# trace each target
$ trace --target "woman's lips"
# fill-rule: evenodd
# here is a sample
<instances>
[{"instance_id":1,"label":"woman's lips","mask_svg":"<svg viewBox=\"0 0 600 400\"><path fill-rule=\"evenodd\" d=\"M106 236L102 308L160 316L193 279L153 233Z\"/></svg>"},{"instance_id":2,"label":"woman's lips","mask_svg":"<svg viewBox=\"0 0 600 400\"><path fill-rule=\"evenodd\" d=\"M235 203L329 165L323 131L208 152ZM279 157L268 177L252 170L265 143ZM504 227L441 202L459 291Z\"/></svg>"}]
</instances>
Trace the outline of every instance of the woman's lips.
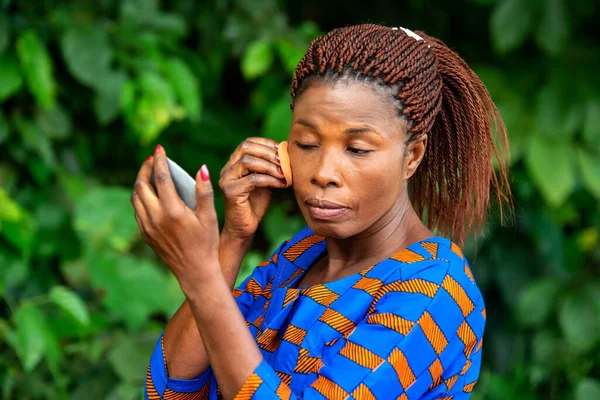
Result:
<instances>
[{"instance_id":1,"label":"woman's lips","mask_svg":"<svg viewBox=\"0 0 600 400\"><path fill-rule=\"evenodd\" d=\"M314 197L310 197L304 201L308 207L308 210L315 219L326 219L328 220L338 218L345 214L349 209L343 205L330 200L325 199L321 199Z\"/></svg>"},{"instance_id":2,"label":"woman's lips","mask_svg":"<svg viewBox=\"0 0 600 400\"><path fill-rule=\"evenodd\" d=\"M308 208L313 217L317 219L325 219L329 220L337 218L341 216L346 213L350 209L346 208L325 208L310 206Z\"/></svg>"}]
</instances>

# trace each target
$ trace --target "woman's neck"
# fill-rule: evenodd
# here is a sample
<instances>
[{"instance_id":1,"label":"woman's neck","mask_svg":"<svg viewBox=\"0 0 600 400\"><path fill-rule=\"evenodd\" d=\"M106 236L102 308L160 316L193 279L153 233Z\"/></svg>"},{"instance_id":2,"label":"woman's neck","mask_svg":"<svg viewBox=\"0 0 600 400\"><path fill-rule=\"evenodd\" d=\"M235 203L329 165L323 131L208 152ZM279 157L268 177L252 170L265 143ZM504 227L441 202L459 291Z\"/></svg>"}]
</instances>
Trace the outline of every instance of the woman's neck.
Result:
<instances>
[{"instance_id":1,"label":"woman's neck","mask_svg":"<svg viewBox=\"0 0 600 400\"><path fill-rule=\"evenodd\" d=\"M433 236L432 232L422 223L408 199L406 199L388 213L389 217L385 220L385 216L359 235L344 239L326 238L327 255L323 263L323 269L320 274L326 279L337 279L360 271L395 254L413 243Z\"/></svg>"}]
</instances>

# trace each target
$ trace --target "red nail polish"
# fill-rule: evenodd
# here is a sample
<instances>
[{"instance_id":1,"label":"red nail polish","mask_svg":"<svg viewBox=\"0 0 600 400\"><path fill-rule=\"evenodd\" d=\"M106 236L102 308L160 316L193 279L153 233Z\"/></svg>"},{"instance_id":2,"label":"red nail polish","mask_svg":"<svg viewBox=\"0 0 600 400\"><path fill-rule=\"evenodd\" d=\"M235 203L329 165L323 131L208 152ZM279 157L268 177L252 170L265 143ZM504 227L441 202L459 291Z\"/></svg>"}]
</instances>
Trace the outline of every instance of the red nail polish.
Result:
<instances>
[{"instance_id":1,"label":"red nail polish","mask_svg":"<svg viewBox=\"0 0 600 400\"><path fill-rule=\"evenodd\" d=\"M277 150L279 146L279 143L275 143L275 149Z\"/></svg>"},{"instance_id":2,"label":"red nail polish","mask_svg":"<svg viewBox=\"0 0 600 400\"><path fill-rule=\"evenodd\" d=\"M155 153L158 153L159 152L163 149L161 145L159 143L155 148Z\"/></svg>"},{"instance_id":3,"label":"red nail polish","mask_svg":"<svg viewBox=\"0 0 600 400\"><path fill-rule=\"evenodd\" d=\"M287 184L286 180L282 179L279 180L282 185L287 186Z\"/></svg>"},{"instance_id":4,"label":"red nail polish","mask_svg":"<svg viewBox=\"0 0 600 400\"><path fill-rule=\"evenodd\" d=\"M281 172L279 173L283 175L283 172L281 167L278 167L278 171Z\"/></svg>"},{"instance_id":5,"label":"red nail polish","mask_svg":"<svg viewBox=\"0 0 600 400\"><path fill-rule=\"evenodd\" d=\"M209 180L209 172L207 167L204 163L201 168L201 179L206 182L207 181Z\"/></svg>"},{"instance_id":6,"label":"red nail polish","mask_svg":"<svg viewBox=\"0 0 600 400\"><path fill-rule=\"evenodd\" d=\"M280 159L277 155L276 157L276 161L279 163L281 163Z\"/></svg>"},{"instance_id":7,"label":"red nail polish","mask_svg":"<svg viewBox=\"0 0 600 400\"><path fill-rule=\"evenodd\" d=\"M148 161L152 159L154 157L152 156L148 156L145 161Z\"/></svg>"}]
</instances>

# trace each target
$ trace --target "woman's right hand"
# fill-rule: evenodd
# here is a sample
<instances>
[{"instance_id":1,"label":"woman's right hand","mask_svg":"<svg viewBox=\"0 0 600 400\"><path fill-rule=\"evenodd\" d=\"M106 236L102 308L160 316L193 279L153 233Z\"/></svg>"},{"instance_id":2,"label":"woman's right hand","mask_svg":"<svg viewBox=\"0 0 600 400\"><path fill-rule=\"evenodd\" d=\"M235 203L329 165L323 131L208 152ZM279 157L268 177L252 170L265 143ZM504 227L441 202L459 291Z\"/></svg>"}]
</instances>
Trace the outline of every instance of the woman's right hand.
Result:
<instances>
[{"instance_id":1,"label":"woman's right hand","mask_svg":"<svg viewBox=\"0 0 600 400\"><path fill-rule=\"evenodd\" d=\"M285 188L286 184L277 153L277 142L271 139L255 137L244 140L231 155L230 159L221 171L219 185L224 197L225 219L223 232L236 239L249 239L256 231L259 223L267 211L272 195L270 188Z\"/></svg>"}]
</instances>

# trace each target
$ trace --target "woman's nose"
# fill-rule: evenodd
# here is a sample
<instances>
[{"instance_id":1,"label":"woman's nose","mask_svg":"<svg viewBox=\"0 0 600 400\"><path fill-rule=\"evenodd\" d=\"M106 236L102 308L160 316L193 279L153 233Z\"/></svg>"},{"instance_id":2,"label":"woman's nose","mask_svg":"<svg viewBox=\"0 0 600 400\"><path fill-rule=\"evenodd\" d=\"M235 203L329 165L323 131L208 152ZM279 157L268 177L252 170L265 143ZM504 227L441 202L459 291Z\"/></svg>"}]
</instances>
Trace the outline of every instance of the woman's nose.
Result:
<instances>
[{"instance_id":1,"label":"woman's nose","mask_svg":"<svg viewBox=\"0 0 600 400\"><path fill-rule=\"evenodd\" d=\"M332 186L341 186L341 182L339 156L329 153L323 152L318 162L314 167L312 181L313 183L322 187Z\"/></svg>"}]
</instances>

